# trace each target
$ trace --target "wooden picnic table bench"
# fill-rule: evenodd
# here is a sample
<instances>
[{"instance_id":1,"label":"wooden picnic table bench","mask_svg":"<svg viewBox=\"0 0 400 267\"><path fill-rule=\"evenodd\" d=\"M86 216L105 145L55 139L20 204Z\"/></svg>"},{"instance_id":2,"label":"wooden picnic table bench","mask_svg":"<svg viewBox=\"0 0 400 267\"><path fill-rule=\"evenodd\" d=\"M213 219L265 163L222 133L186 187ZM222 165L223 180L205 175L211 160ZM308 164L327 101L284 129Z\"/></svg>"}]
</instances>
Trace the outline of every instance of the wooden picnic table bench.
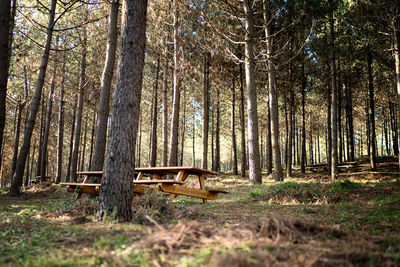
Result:
<instances>
[{"instance_id":1,"label":"wooden picnic table bench","mask_svg":"<svg viewBox=\"0 0 400 267\"><path fill-rule=\"evenodd\" d=\"M159 185L159 189L163 192L170 194L173 199L178 195L184 195L203 199L203 203L206 203L208 198L212 200L217 198L219 193L228 193L224 190L214 189L205 189L205 183L206 175L216 175L217 173L211 171L193 167L184 167L179 166L175 167L159 167L137 168L135 169L136 177L133 181L133 193L140 194L144 194L145 188L141 185L148 185L155 184ZM104 171L83 171L76 174L87 176L82 183L61 183L61 185L68 186L68 190L71 192L78 191L78 197L80 197L82 193L93 194L99 194L101 185L100 183L88 183L90 176L95 176L102 177ZM199 188L188 187L183 185L189 175L198 176ZM155 179L143 179L144 176L152 177ZM174 179L171 179L167 176L174 176Z\"/></svg>"}]
</instances>

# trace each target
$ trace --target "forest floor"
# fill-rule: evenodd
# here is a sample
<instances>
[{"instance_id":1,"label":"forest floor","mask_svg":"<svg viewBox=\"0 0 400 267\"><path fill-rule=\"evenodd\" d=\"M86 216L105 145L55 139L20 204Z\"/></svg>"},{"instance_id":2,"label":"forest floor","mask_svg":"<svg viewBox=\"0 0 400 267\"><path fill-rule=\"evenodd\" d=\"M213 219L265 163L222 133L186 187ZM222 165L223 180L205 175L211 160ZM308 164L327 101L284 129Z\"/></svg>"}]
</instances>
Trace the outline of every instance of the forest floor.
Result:
<instances>
[{"instance_id":1,"label":"forest floor","mask_svg":"<svg viewBox=\"0 0 400 267\"><path fill-rule=\"evenodd\" d=\"M230 193L206 204L196 199L179 197L172 201L156 193L149 193L134 200L135 222L123 224L107 221L98 222L95 215L97 204L96 199L83 198L77 201L64 188L54 185L48 187L36 186L26 189L19 198L9 198L4 187L0 192L0 266L70 266L81 265L126 266L287 266L344 266L359 265L400 266L400 179L397 158L380 158L377 171L371 173L366 160L342 166L339 180L332 182L323 168L309 168L304 176L296 170L293 178L277 183L270 177L263 176L263 185L250 185L247 179L226 174L208 178L206 184L211 187L227 189Z\"/></svg>"}]
</instances>

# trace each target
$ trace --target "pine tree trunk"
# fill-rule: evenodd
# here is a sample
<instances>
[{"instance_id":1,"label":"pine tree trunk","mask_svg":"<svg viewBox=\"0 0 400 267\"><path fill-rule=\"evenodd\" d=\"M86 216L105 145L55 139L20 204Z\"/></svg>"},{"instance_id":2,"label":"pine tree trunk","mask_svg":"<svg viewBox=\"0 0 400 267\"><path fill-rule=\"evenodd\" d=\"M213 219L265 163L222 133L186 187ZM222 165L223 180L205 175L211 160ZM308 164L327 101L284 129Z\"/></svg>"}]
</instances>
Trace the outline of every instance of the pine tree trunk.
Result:
<instances>
[{"instance_id":1,"label":"pine tree trunk","mask_svg":"<svg viewBox=\"0 0 400 267\"><path fill-rule=\"evenodd\" d=\"M179 23L178 21L179 17L178 4L177 0L174 0L173 5L174 32L174 77L173 92L173 105L172 116L170 137L169 146L169 151L168 166L176 166L178 158L178 133L179 127L180 93L180 76L179 57L178 53L180 48L179 39Z\"/></svg>"},{"instance_id":2,"label":"pine tree trunk","mask_svg":"<svg viewBox=\"0 0 400 267\"><path fill-rule=\"evenodd\" d=\"M239 69L240 89L240 113L239 111L240 118L240 122L241 142L241 177L245 178L246 174L246 143L245 137L246 135L245 130L245 126L244 105L244 94L243 81L243 77L242 64L239 64Z\"/></svg>"},{"instance_id":3,"label":"pine tree trunk","mask_svg":"<svg viewBox=\"0 0 400 267\"><path fill-rule=\"evenodd\" d=\"M305 173L305 166L307 165L306 160L306 137L305 118L305 95L306 83L307 79L304 72L304 61L302 64L302 138L301 142L302 146L301 163L301 173Z\"/></svg>"},{"instance_id":4,"label":"pine tree trunk","mask_svg":"<svg viewBox=\"0 0 400 267\"><path fill-rule=\"evenodd\" d=\"M96 118L96 114L97 113L93 112L92 126L91 133L90 151L89 159L89 163L88 170L90 170L92 169L93 155L94 144L95 136L95 132Z\"/></svg>"},{"instance_id":5,"label":"pine tree trunk","mask_svg":"<svg viewBox=\"0 0 400 267\"><path fill-rule=\"evenodd\" d=\"M166 49L164 62L163 79L162 99L163 113L163 165L164 167L168 165L168 111L167 92L168 86L167 81L168 63L169 65L168 58L168 52L166 47Z\"/></svg>"},{"instance_id":6,"label":"pine tree trunk","mask_svg":"<svg viewBox=\"0 0 400 267\"><path fill-rule=\"evenodd\" d=\"M394 24L392 25L393 33L393 52L395 60L395 68L396 84L398 99L398 104L400 109L400 53L399 49L400 45L400 27L399 10L397 7L397 15L395 20L392 20ZM400 167L400 156L399 158L399 169ZM398 145L397 147L397 155L398 153ZM399 134L400 133L395 134L398 136ZM397 138L396 141L397 143Z\"/></svg>"},{"instance_id":7,"label":"pine tree trunk","mask_svg":"<svg viewBox=\"0 0 400 267\"><path fill-rule=\"evenodd\" d=\"M44 117L44 111L46 107L45 106L45 96L43 91L42 93L43 95L41 99L41 110L39 132L39 140L38 155L38 159L36 163L36 176L38 177L40 176L41 166L42 149L43 145L44 127L45 122Z\"/></svg>"},{"instance_id":8,"label":"pine tree trunk","mask_svg":"<svg viewBox=\"0 0 400 267\"><path fill-rule=\"evenodd\" d=\"M347 109L346 107L346 112L348 123L349 137L348 142L350 145L350 149L349 160L353 162L354 160L355 162L355 157L354 138L354 133L353 118L352 109L353 111L352 98L352 87L351 80L347 82L346 91L346 99L347 99L346 103Z\"/></svg>"},{"instance_id":9,"label":"pine tree trunk","mask_svg":"<svg viewBox=\"0 0 400 267\"><path fill-rule=\"evenodd\" d=\"M272 151L271 132L271 124L270 107L269 92L267 96L266 116L266 162L266 171L267 175L270 175L272 172Z\"/></svg>"},{"instance_id":10,"label":"pine tree trunk","mask_svg":"<svg viewBox=\"0 0 400 267\"><path fill-rule=\"evenodd\" d=\"M193 112L193 116L192 133L192 166L195 167L196 165L195 148L195 135L196 137L195 130L195 123L196 117L196 113L197 112ZM193 111L195 111L195 102L193 102L193 107L192 105Z\"/></svg>"},{"instance_id":11,"label":"pine tree trunk","mask_svg":"<svg viewBox=\"0 0 400 267\"><path fill-rule=\"evenodd\" d=\"M310 115L310 121L309 138L309 148L310 164L312 165L314 164L313 147L313 137L312 126L312 122L311 113Z\"/></svg>"},{"instance_id":12,"label":"pine tree trunk","mask_svg":"<svg viewBox=\"0 0 400 267\"><path fill-rule=\"evenodd\" d=\"M57 149L57 167L55 181L57 184L61 182L62 169L62 165L63 161L62 162L63 154L64 132L64 106L65 102L64 98L65 88L65 80L66 58L67 53L64 50L63 57L62 74L61 78L60 91L60 100L58 118L58 128ZM63 41L66 43L66 40Z\"/></svg>"},{"instance_id":13,"label":"pine tree trunk","mask_svg":"<svg viewBox=\"0 0 400 267\"><path fill-rule=\"evenodd\" d=\"M97 112L96 139L95 140L93 161L90 170L98 171L103 170L105 152L107 135L107 124L109 116L110 102L110 96L112 85L112 81L114 74L115 62L117 45L118 35L118 18L119 0L112 0L109 10L109 14L107 42L106 57L103 70L101 84L101 88L99 104Z\"/></svg>"},{"instance_id":14,"label":"pine tree trunk","mask_svg":"<svg viewBox=\"0 0 400 267\"><path fill-rule=\"evenodd\" d=\"M270 17L267 10L267 4L265 1L264 10L264 24L266 25L265 30L267 57L268 80L269 90L269 97L270 103L269 103L271 118L271 129L272 151L274 174L275 181L283 181L283 176L281 162L281 157L279 139L279 122L278 103L278 99L276 89L276 71L273 59L274 53L273 43L273 39L271 27Z\"/></svg>"},{"instance_id":15,"label":"pine tree trunk","mask_svg":"<svg viewBox=\"0 0 400 267\"><path fill-rule=\"evenodd\" d=\"M15 173L13 177L12 183L10 189L10 196L16 196L20 194L20 187L21 189L26 160L29 150L37 113L39 108L41 95L48 63L50 47L52 38L54 24L54 20L57 0L51 0L51 7L49 13L49 23L47 29L46 44L43 52L41 65L40 65L38 78L34 94L31 105L30 114L27 125L24 135L23 143L21 147L18 159Z\"/></svg>"},{"instance_id":16,"label":"pine tree trunk","mask_svg":"<svg viewBox=\"0 0 400 267\"><path fill-rule=\"evenodd\" d=\"M335 46L334 24L333 13L334 9L332 0L330 2L332 8L330 16L330 40L331 68L331 91L332 89L331 96L331 125L332 129L331 138L332 142L331 146L331 179L333 180L337 179L338 171L338 158L337 151L338 143L337 136L338 138L337 131L337 98L336 79Z\"/></svg>"},{"instance_id":17,"label":"pine tree trunk","mask_svg":"<svg viewBox=\"0 0 400 267\"><path fill-rule=\"evenodd\" d=\"M140 105L146 38L145 34L146 28L146 23L147 1L143 0L126 0L123 2L122 15L120 61L119 61L117 82L111 117L111 128L105 162L105 166L100 195L99 200L99 217L101 220L105 216L112 216L121 222L127 222L132 220L132 178L134 174L135 162L135 150L139 116L140 112Z\"/></svg>"},{"instance_id":18,"label":"pine tree trunk","mask_svg":"<svg viewBox=\"0 0 400 267\"><path fill-rule=\"evenodd\" d=\"M152 106L153 106L152 115L151 136L150 160L150 164L151 168L156 166L157 152L157 135L158 113L158 85L159 81L160 63L160 57L161 56L157 55L157 60L156 75L154 83L153 97L153 101Z\"/></svg>"},{"instance_id":19,"label":"pine tree trunk","mask_svg":"<svg viewBox=\"0 0 400 267\"><path fill-rule=\"evenodd\" d=\"M71 129L69 147L69 154L67 167L66 182L72 181L71 180L71 167L73 148L74 140L75 124L76 116L76 112L78 101L78 95L75 95L73 113L72 118Z\"/></svg>"},{"instance_id":20,"label":"pine tree trunk","mask_svg":"<svg viewBox=\"0 0 400 267\"><path fill-rule=\"evenodd\" d=\"M15 131L14 145L14 149L12 161L12 176L14 175L16 167L18 157L18 153L20 134L21 122L23 105L20 100L19 100L16 105L16 109L15 107L16 113L16 120L15 127L14 131Z\"/></svg>"},{"instance_id":21,"label":"pine tree trunk","mask_svg":"<svg viewBox=\"0 0 400 267\"><path fill-rule=\"evenodd\" d=\"M86 115L84 121L85 121L84 125L83 140L83 145L81 155L80 165L78 165L81 171L85 170L86 153L87 141L87 121L88 119Z\"/></svg>"},{"instance_id":22,"label":"pine tree trunk","mask_svg":"<svg viewBox=\"0 0 400 267\"><path fill-rule=\"evenodd\" d=\"M371 170L376 170L376 142L375 123L374 92L373 80L372 69L372 56L370 51L368 51L368 57L367 61L368 69L369 93L369 105L370 127L370 148L369 146L370 154L370 160Z\"/></svg>"},{"instance_id":23,"label":"pine tree trunk","mask_svg":"<svg viewBox=\"0 0 400 267\"><path fill-rule=\"evenodd\" d=\"M216 113L216 121L215 140L215 170L216 172L220 172L221 171L220 152L220 91L217 87L217 94Z\"/></svg>"},{"instance_id":24,"label":"pine tree trunk","mask_svg":"<svg viewBox=\"0 0 400 267\"><path fill-rule=\"evenodd\" d=\"M8 0L0 2L0 36L2 36L0 39L0 151L3 147L3 141L4 129L6 121L6 100L7 90L8 74L10 58L10 52L11 48L9 44L10 40L9 39L10 26L11 16L10 12L11 6L11 1ZM2 161L0 161L0 170L2 166Z\"/></svg>"},{"instance_id":25,"label":"pine tree trunk","mask_svg":"<svg viewBox=\"0 0 400 267\"><path fill-rule=\"evenodd\" d=\"M186 129L186 106L187 102L186 93L186 86L184 89L183 107L182 125L181 136L181 145L180 162L179 166L183 166L184 150L185 135Z\"/></svg>"},{"instance_id":26,"label":"pine tree trunk","mask_svg":"<svg viewBox=\"0 0 400 267\"><path fill-rule=\"evenodd\" d=\"M231 125L232 146L232 151L233 155L232 164L233 175L238 175L238 168L237 149L236 138L235 111L236 98L235 85L235 73L233 68L232 73L232 96Z\"/></svg>"},{"instance_id":27,"label":"pine tree trunk","mask_svg":"<svg viewBox=\"0 0 400 267\"><path fill-rule=\"evenodd\" d=\"M202 102L203 108L202 129L202 167L203 169L207 169L208 154L208 150L209 120L209 76L210 54L205 52L204 53L203 55L204 59L204 69L203 76L204 80L203 81L203 87Z\"/></svg>"},{"instance_id":28,"label":"pine tree trunk","mask_svg":"<svg viewBox=\"0 0 400 267\"><path fill-rule=\"evenodd\" d=\"M54 67L51 82L48 100L45 125L43 137L43 141L41 153L42 153L40 167L40 172L41 180L44 181L46 180L46 172L48 156L47 154L48 148L48 143L52 113L53 99L53 94L56 86L55 81L57 73L57 56L55 53L54 58Z\"/></svg>"},{"instance_id":29,"label":"pine tree trunk","mask_svg":"<svg viewBox=\"0 0 400 267\"><path fill-rule=\"evenodd\" d=\"M340 74L341 70L340 63L340 59L338 59L338 68L337 91L337 103L338 101L337 110L337 117L338 137L338 161L339 163L343 162L343 142L342 125L342 121L341 117L342 111L342 89L341 76Z\"/></svg>"},{"instance_id":30,"label":"pine tree trunk","mask_svg":"<svg viewBox=\"0 0 400 267\"><path fill-rule=\"evenodd\" d=\"M82 121L84 100L85 94L85 88L87 84L86 72L87 42L87 34L85 26L83 29L83 33L81 57L80 76L78 96L78 101L75 124L74 141L73 150L71 162L71 177L74 182L78 181L77 180L78 159L79 153L79 148L81 140L81 127ZM88 10L85 10L85 16L84 21L86 21L88 14Z\"/></svg>"},{"instance_id":31,"label":"pine tree trunk","mask_svg":"<svg viewBox=\"0 0 400 267\"><path fill-rule=\"evenodd\" d=\"M288 117L289 115L288 140L288 144L287 159L286 170L287 176L288 178L292 176L292 167L293 161L292 163L293 153L292 155L293 147L294 132L293 125L293 120L294 92L293 71L292 61L290 61L289 70L289 112Z\"/></svg>"}]
</instances>

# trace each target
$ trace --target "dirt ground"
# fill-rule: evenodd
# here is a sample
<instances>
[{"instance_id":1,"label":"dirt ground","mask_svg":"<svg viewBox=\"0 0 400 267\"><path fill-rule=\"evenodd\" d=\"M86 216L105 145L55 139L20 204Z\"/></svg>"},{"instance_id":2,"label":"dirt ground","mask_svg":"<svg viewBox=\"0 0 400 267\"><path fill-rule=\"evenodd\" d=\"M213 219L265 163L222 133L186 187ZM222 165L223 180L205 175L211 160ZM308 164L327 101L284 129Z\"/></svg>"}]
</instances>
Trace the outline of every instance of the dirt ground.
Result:
<instances>
[{"instance_id":1,"label":"dirt ground","mask_svg":"<svg viewBox=\"0 0 400 267\"><path fill-rule=\"evenodd\" d=\"M203 205L199 199L180 197L172 200L158 193L149 193L134 199L134 223L121 224L106 220L98 222L96 218L97 200L86 198L77 200L58 185L29 187L19 198L11 198L6 195L7 189L1 189L0 200L0 266L26 265L31 266L69 266L92 265L115 266L358 266L400 266L400 185L397 158L381 158L379 162L377 171L371 172L367 163L362 161L340 166L340 177L338 181L331 182L323 165L307 168L306 174L295 173L293 178L277 183L271 177L263 176L263 185L250 185L247 179L227 174L207 178L206 185L212 188L224 188L230 193Z\"/></svg>"}]
</instances>

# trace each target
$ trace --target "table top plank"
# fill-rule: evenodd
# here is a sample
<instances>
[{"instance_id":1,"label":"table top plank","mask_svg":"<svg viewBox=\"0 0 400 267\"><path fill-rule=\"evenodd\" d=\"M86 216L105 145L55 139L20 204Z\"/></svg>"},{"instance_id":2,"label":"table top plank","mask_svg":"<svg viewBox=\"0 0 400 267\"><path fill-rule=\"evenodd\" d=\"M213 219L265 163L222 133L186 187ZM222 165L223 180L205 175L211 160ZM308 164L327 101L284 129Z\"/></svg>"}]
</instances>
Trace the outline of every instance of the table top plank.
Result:
<instances>
[{"instance_id":1,"label":"table top plank","mask_svg":"<svg viewBox=\"0 0 400 267\"><path fill-rule=\"evenodd\" d=\"M167 179L169 180L137 180L133 181L133 184L183 184L183 182L176 181L171 179ZM73 186L85 186L92 187L101 186L101 184L99 183L60 183L60 185Z\"/></svg>"},{"instance_id":2,"label":"table top plank","mask_svg":"<svg viewBox=\"0 0 400 267\"><path fill-rule=\"evenodd\" d=\"M180 171L184 171L189 174L200 175L202 174L217 175L217 173L212 171L190 166L176 166L172 167L145 167L135 168L135 171L138 171L151 174L155 173L164 174L176 174Z\"/></svg>"}]
</instances>

